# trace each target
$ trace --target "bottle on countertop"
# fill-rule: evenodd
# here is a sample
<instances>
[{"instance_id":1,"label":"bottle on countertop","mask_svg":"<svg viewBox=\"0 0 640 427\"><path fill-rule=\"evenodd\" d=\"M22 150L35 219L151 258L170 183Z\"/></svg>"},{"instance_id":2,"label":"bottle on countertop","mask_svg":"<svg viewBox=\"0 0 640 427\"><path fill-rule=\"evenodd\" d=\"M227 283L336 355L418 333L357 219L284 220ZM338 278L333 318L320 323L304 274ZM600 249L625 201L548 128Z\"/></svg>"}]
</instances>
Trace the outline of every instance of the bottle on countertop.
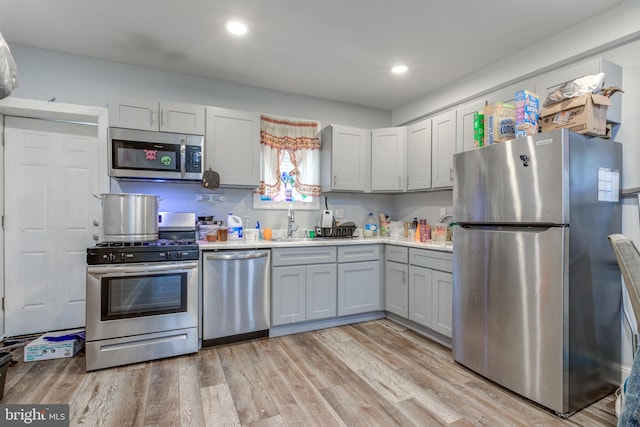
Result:
<instances>
[{"instance_id":1,"label":"bottle on countertop","mask_svg":"<svg viewBox=\"0 0 640 427\"><path fill-rule=\"evenodd\" d=\"M364 229L364 237L376 237L378 234L378 223L373 213L369 212L366 219Z\"/></svg>"},{"instance_id":2,"label":"bottle on countertop","mask_svg":"<svg viewBox=\"0 0 640 427\"><path fill-rule=\"evenodd\" d=\"M431 229L430 225L426 222L426 219L421 219L419 224L420 230L420 242L427 242L431 237Z\"/></svg>"},{"instance_id":3,"label":"bottle on countertop","mask_svg":"<svg viewBox=\"0 0 640 427\"><path fill-rule=\"evenodd\" d=\"M242 219L236 216L229 212L227 224L228 228L228 240L243 240L243 224Z\"/></svg>"},{"instance_id":4,"label":"bottle on countertop","mask_svg":"<svg viewBox=\"0 0 640 427\"><path fill-rule=\"evenodd\" d=\"M416 234L418 226L418 221L416 217L414 217L413 221L409 222L409 226L408 239L411 240L415 239Z\"/></svg>"}]
</instances>

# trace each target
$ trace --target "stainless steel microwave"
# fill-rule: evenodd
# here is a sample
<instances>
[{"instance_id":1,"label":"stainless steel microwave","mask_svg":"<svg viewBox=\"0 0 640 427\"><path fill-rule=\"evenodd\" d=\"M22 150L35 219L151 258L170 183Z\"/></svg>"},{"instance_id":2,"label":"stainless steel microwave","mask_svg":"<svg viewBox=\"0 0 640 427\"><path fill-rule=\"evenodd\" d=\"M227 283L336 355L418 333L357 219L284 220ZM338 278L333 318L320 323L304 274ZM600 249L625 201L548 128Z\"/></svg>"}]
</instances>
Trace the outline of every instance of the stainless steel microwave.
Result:
<instances>
[{"instance_id":1,"label":"stainless steel microwave","mask_svg":"<svg viewBox=\"0 0 640 427\"><path fill-rule=\"evenodd\" d=\"M203 173L203 151L204 137L200 135L192 135L118 128L111 127L109 131L109 175L118 178L146 179L155 180L201 180Z\"/></svg>"}]
</instances>

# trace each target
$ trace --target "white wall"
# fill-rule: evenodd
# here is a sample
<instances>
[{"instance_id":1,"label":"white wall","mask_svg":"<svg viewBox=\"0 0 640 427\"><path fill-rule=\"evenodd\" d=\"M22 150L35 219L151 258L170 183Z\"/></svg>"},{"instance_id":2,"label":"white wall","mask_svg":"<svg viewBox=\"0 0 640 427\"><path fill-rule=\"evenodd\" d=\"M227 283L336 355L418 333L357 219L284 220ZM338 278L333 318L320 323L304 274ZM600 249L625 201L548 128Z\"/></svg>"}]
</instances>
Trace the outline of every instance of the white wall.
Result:
<instances>
[{"instance_id":1,"label":"white wall","mask_svg":"<svg viewBox=\"0 0 640 427\"><path fill-rule=\"evenodd\" d=\"M232 213L243 218L248 215L252 226L258 220L262 227L270 227L276 229L287 229L287 210L253 210L252 191L245 189L218 189L213 192L204 189L198 184L189 184L145 183L121 181L112 183L112 192L152 194L162 197L159 206L160 211L195 212L199 215L214 215L216 219L226 220L227 214ZM343 221L350 220L354 222L361 227L368 212L383 212L388 213L392 206L392 196L350 193L327 193L329 209L343 209L344 213ZM296 222L300 229L312 229L320 219L320 211L297 210L295 214ZM209 194L224 195L225 201L207 202L196 201L196 194ZM324 197L320 208L324 210Z\"/></svg>"},{"instance_id":2,"label":"white wall","mask_svg":"<svg viewBox=\"0 0 640 427\"><path fill-rule=\"evenodd\" d=\"M610 49L615 46L640 38L640 3L636 0L626 0L606 12L529 46L524 46L519 52L472 73L467 77L437 91L420 97L409 103L393 110L392 115L392 125L404 124L437 111L476 97L500 87L523 80L529 77ZM536 31L535 21L524 21L522 31ZM540 18L544 20L544 13L539 13Z\"/></svg>"},{"instance_id":3,"label":"white wall","mask_svg":"<svg viewBox=\"0 0 640 427\"><path fill-rule=\"evenodd\" d=\"M318 120L323 126L333 123L369 128L390 126L391 116L390 111L281 92L143 67L129 65L66 54L10 43L10 48L18 66L18 86L12 94L13 97L46 100L54 98L59 102L103 107L107 105L109 96L116 95L192 103Z\"/></svg>"},{"instance_id":4,"label":"white wall","mask_svg":"<svg viewBox=\"0 0 640 427\"><path fill-rule=\"evenodd\" d=\"M389 127L391 118L390 111L281 92L143 67L134 66L56 52L15 44L9 44L18 67L18 88L12 93L12 97L45 100L55 98L57 102L97 106L106 106L110 95L114 95L176 101L318 120L323 126L334 123L366 128ZM226 218L227 213L231 212L242 217L248 215L253 223L258 219L264 227L286 228L286 214L281 211L253 210L251 190L229 189L215 191L226 196L225 202L207 203L196 202L196 194L210 192L195 184L164 184L121 182L112 181L112 192L134 192L156 194L164 198L159 209L170 211L186 211L214 215L218 218ZM368 211L377 212L391 208L390 196L378 195L338 195L329 195L329 208L344 208L344 219L350 219L361 225ZM318 211L297 211L296 218L300 228L313 228L320 216Z\"/></svg>"},{"instance_id":5,"label":"white wall","mask_svg":"<svg viewBox=\"0 0 640 427\"><path fill-rule=\"evenodd\" d=\"M190 76L64 54L12 44L11 48L18 65L19 85L12 96L45 100L55 98L60 102L85 105L105 106L111 94L171 100L314 119L324 124L335 123L368 128L402 124L538 73L597 54L623 67L623 120L615 139L623 143L623 188L640 187L640 92L640 1L626 0L606 13L523 50L438 91L424 96L391 112ZM406 220L422 216L434 223L439 216L441 208L452 209L451 191L426 192L396 195L329 194L329 208L344 208L345 217L361 225L368 211L390 213L393 220ZM196 185L164 185L123 183L114 190L146 192L165 196L160 209L193 211L223 217L230 211L239 216L249 215L252 221L259 220L266 226L285 227L284 212L253 211L250 190L217 190L226 194L226 202L211 204L196 203L194 195L202 190ZM637 198L624 198L623 203L623 233L640 243L640 227ZM319 217L319 212L301 212L296 215L302 228L311 228ZM628 346L624 350L624 364L630 366L631 356Z\"/></svg>"}]
</instances>

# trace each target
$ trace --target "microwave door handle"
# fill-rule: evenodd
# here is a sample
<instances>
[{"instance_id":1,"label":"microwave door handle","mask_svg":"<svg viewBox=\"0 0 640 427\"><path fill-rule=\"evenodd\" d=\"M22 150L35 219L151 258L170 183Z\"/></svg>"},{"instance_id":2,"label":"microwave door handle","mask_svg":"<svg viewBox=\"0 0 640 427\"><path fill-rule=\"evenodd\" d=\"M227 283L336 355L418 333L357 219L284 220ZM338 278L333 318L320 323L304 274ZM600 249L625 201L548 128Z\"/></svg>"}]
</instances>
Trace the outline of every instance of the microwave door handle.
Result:
<instances>
[{"instance_id":1,"label":"microwave door handle","mask_svg":"<svg viewBox=\"0 0 640 427\"><path fill-rule=\"evenodd\" d=\"M181 137L180 142L180 161L181 173L181 177L184 178L186 177L186 135L185 137Z\"/></svg>"}]
</instances>

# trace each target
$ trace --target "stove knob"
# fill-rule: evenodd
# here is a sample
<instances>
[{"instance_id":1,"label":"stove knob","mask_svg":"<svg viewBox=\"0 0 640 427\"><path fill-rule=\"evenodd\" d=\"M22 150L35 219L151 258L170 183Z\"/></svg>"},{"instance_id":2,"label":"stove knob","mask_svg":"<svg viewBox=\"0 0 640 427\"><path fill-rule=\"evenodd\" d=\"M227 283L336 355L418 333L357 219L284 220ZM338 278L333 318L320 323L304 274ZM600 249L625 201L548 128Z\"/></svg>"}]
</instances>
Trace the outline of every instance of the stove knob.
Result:
<instances>
[{"instance_id":1,"label":"stove knob","mask_svg":"<svg viewBox=\"0 0 640 427\"><path fill-rule=\"evenodd\" d=\"M182 259L182 252L178 251L176 251L175 254L175 259L179 260Z\"/></svg>"},{"instance_id":2,"label":"stove knob","mask_svg":"<svg viewBox=\"0 0 640 427\"><path fill-rule=\"evenodd\" d=\"M120 258L122 262L125 262L127 260L128 256L128 254L124 252L123 252L121 253L120 254Z\"/></svg>"},{"instance_id":3,"label":"stove knob","mask_svg":"<svg viewBox=\"0 0 640 427\"><path fill-rule=\"evenodd\" d=\"M114 253L109 253L108 256L108 261L113 262L115 262L117 258L116 259L116 254Z\"/></svg>"}]
</instances>

